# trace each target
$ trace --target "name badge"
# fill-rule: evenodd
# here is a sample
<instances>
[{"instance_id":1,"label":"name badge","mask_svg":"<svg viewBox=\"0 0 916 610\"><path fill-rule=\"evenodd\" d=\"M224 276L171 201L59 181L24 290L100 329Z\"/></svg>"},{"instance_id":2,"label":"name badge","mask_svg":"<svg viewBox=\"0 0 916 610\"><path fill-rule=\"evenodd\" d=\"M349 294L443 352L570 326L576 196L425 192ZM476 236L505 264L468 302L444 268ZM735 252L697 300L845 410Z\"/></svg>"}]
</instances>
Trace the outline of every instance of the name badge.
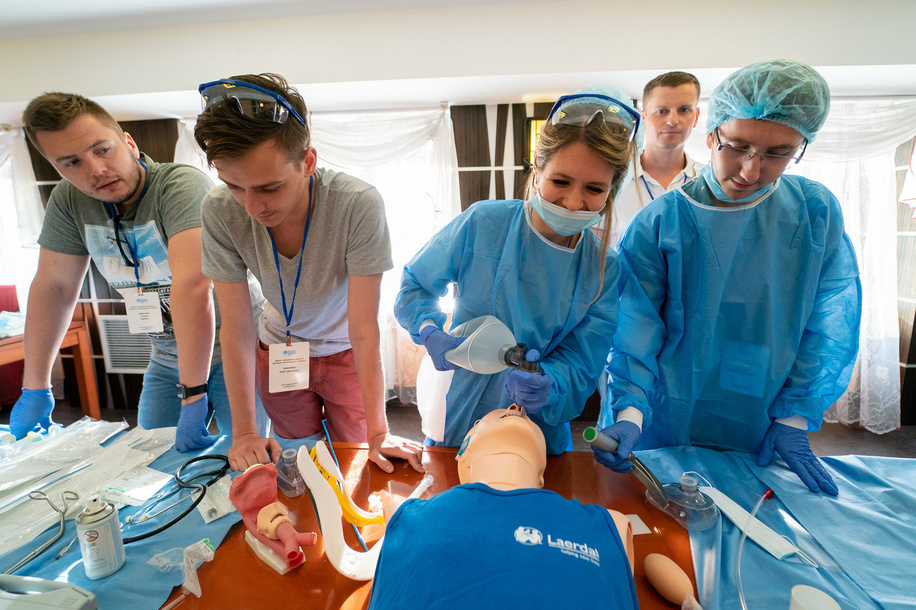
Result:
<instances>
[{"instance_id":1,"label":"name badge","mask_svg":"<svg viewBox=\"0 0 916 610\"><path fill-rule=\"evenodd\" d=\"M164 328L159 299L159 293L155 291L144 292L139 294L129 290L125 298L129 327L129 332L134 334L163 332Z\"/></svg>"},{"instance_id":2,"label":"name badge","mask_svg":"<svg viewBox=\"0 0 916 610\"><path fill-rule=\"evenodd\" d=\"M269 349L269 383L268 388L270 393L276 393L309 388L309 342L298 342L291 345L282 344L270 344Z\"/></svg>"}]
</instances>

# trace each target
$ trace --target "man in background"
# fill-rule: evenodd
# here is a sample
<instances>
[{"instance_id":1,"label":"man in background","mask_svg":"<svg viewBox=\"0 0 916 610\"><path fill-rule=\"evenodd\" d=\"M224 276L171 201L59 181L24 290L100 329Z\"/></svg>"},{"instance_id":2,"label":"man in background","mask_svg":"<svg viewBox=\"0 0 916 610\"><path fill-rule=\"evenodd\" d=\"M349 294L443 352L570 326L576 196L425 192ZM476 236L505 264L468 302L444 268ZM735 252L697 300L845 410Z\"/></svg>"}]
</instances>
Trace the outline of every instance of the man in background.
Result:
<instances>
[{"instance_id":1,"label":"man in background","mask_svg":"<svg viewBox=\"0 0 916 610\"><path fill-rule=\"evenodd\" d=\"M646 131L645 147L639 158L636 178L618 196L613 205L613 223L610 243L615 245L638 211L664 193L678 188L698 176L701 166L685 154L684 147L699 118L700 84L694 75L684 72L675 71L663 74L651 80L644 88L641 111Z\"/></svg>"}]
</instances>

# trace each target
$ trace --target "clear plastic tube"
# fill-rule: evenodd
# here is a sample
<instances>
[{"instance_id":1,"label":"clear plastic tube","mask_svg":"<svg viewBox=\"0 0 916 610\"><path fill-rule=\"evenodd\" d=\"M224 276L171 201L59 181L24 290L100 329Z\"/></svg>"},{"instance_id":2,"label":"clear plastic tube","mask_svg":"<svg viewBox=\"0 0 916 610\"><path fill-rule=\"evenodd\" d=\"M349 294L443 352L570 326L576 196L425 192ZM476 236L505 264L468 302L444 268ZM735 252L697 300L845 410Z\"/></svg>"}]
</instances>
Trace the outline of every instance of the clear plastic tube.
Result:
<instances>
[{"instance_id":1,"label":"clear plastic tube","mask_svg":"<svg viewBox=\"0 0 916 610\"><path fill-rule=\"evenodd\" d=\"M749 516L747 523L743 529L741 537L739 541L736 557L736 569L739 598L743 610L748 610L744 593L741 572L741 561L743 550L747 536L747 532L753 522L755 516L763 502L773 496L773 489L767 489L761 496L753 508Z\"/></svg>"}]
</instances>

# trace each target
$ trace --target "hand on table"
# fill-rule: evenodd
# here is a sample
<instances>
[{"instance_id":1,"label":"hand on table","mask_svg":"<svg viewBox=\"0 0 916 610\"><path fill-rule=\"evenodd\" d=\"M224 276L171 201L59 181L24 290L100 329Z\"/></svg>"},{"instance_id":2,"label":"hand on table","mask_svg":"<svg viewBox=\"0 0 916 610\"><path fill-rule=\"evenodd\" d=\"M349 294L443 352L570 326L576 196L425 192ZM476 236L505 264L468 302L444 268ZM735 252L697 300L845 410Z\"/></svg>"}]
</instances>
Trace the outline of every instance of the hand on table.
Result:
<instances>
[{"instance_id":1,"label":"hand on table","mask_svg":"<svg viewBox=\"0 0 916 610\"><path fill-rule=\"evenodd\" d=\"M435 368L440 371L456 370L461 367L445 359L444 353L456 348L465 341L466 337L453 337L431 325L425 327L420 331L419 335L431 358Z\"/></svg>"},{"instance_id":2,"label":"hand on table","mask_svg":"<svg viewBox=\"0 0 916 610\"><path fill-rule=\"evenodd\" d=\"M29 390L23 389L20 397L15 404L11 413L9 425L10 431L18 440L26 436L29 432L44 429L49 429L55 423L50 419L55 403L51 387L43 390Z\"/></svg>"},{"instance_id":3,"label":"hand on table","mask_svg":"<svg viewBox=\"0 0 916 610\"><path fill-rule=\"evenodd\" d=\"M426 472L421 463L423 450L422 444L388 433L380 434L369 440L369 459L387 473L394 472L394 467L387 458L393 458L406 459L411 466L418 472Z\"/></svg>"},{"instance_id":4,"label":"hand on table","mask_svg":"<svg viewBox=\"0 0 916 610\"><path fill-rule=\"evenodd\" d=\"M251 466L276 462L282 453L279 443L274 439L261 438L257 433L253 432L233 437L233 443L228 452L229 463L232 469L238 471L244 471Z\"/></svg>"},{"instance_id":5,"label":"hand on table","mask_svg":"<svg viewBox=\"0 0 916 610\"><path fill-rule=\"evenodd\" d=\"M641 435L640 427L635 423L628 421L621 421L604 428L601 432L618 442L618 447L615 454L597 448L593 446L591 448L597 461L606 467L618 473L631 472L633 463L628 459L632 450L637 443Z\"/></svg>"},{"instance_id":6,"label":"hand on table","mask_svg":"<svg viewBox=\"0 0 916 610\"><path fill-rule=\"evenodd\" d=\"M207 428L207 422L210 412L208 404L208 396L204 394L189 404L182 406L176 431L175 445L178 452L184 452L201 449L211 445L216 441L217 436L211 436Z\"/></svg>"},{"instance_id":7,"label":"hand on table","mask_svg":"<svg viewBox=\"0 0 916 610\"><path fill-rule=\"evenodd\" d=\"M780 423L774 422L767 431L757 461L758 466L765 466L770 463L774 455L774 451L778 453L786 463L799 477L812 492L817 493L821 490L830 495L838 496L838 489L835 483L818 458L814 456L810 448L807 431Z\"/></svg>"}]
</instances>

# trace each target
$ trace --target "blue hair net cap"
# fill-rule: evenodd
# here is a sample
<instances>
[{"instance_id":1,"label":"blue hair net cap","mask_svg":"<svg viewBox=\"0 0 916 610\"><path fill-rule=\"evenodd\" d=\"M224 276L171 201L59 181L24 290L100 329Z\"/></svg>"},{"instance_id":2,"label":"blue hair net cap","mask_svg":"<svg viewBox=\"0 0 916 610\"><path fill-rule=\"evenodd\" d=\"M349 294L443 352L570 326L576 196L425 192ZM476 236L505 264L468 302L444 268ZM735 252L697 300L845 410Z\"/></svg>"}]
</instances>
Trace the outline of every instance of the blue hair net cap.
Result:
<instances>
[{"instance_id":1,"label":"blue hair net cap","mask_svg":"<svg viewBox=\"0 0 916 610\"><path fill-rule=\"evenodd\" d=\"M783 59L755 63L740 69L727 77L710 95L706 124L708 134L721 124L736 119L755 119L772 121L794 128L810 143L826 120L830 105L829 87L823 77L809 65L797 61Z\"/></svg>"}]
</instances>

